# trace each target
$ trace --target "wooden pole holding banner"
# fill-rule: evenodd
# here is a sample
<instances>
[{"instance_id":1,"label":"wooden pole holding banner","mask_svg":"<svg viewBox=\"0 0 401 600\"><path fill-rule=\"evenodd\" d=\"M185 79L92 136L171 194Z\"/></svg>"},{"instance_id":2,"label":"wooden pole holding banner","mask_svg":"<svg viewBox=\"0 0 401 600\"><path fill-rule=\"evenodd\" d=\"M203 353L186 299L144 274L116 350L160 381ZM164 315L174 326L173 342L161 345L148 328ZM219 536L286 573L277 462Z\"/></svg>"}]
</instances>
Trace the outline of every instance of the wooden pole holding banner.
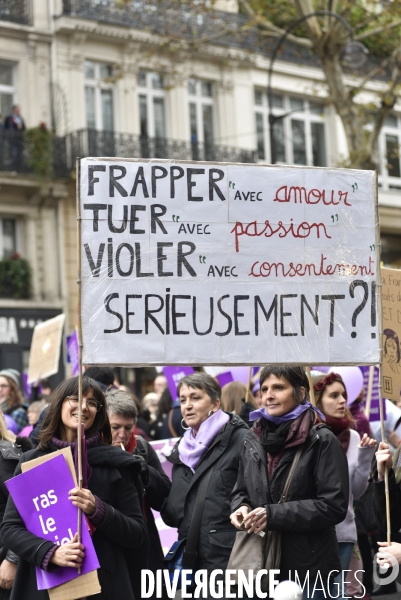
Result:
<instances>
[{"instance_id":1,"label":"wooden pole holding banner","mask_svg":"<svg viewBox=\"0 0 401 600\"><path fill-rule=\"evenodd\" d=\"M78 487L82 490L82 483L83 479L82 474L82 396L83 376L82 351L83 347L82 336L81 295L82 295L81 272L81 246L82 240L81 217L80 188L80 171L81 167L79 157L77 160L77 234L77 253L78 275L77 283L78 287L78 321L77 325L78 339L78 359L79 363L78 384L78 416L77 439L78 461ZM78 522L77 526L78 538L78 542L81 542L82 533L81 528L82 514L82 510L78 507ZM78 574L81 574L81 569L78 567Z\"/></svg>"},{"instance_id":2,"label":"wooden pole holding banner","mask_svg":"<svg viewBox=\"0 0 401 600\"><path fill-rule=\"evenodd\" d=\"M316 406L315 396L314 394L313 383L312 379L310 366L308 366L305 368L309 382L310 390L310 401L313 406Z\"/></svg>"},{"instance_id":3,"label":"wooden pole holding banner","mask_svg":"<svg viewBox=\"0 0 401 600\"><path fill-rule=\"evenodd\" d=\"M367 391L367 396L365 406L365 415L369 421L370 417L371 405L373 386L374 376L374 365L369 366L368 386Z\"/></svg>"},{"instance_id":4,"label":"wooden pole holding banner","mask_svg":"<svg viewBox=\"0 0 401 600\"><path fill-rule=\"evenodd\" d=\"M249 367L248 382L246 393L245 401L248 402L249 402L250 392L251 394L251 382L252 374L253 366Z\"/></svg>"},{"instance_id":5,"label":"wooden pole holding banner","mask_svg":"<svg viewBox=\"0 0 401 600\"><path fill-rule=\"evenodd\" d=\"M386 465L384 477L385 487L386 514L387 534L387 541L390 546L391 542L391 521L390 508L389 489L388 468ZM379 397L380 417L381 433L382 441L386 441L388 443L385 436L384 420L383 399L382 395L381 376L381 372L379 375Z\"/></svg>"}]
</instances>

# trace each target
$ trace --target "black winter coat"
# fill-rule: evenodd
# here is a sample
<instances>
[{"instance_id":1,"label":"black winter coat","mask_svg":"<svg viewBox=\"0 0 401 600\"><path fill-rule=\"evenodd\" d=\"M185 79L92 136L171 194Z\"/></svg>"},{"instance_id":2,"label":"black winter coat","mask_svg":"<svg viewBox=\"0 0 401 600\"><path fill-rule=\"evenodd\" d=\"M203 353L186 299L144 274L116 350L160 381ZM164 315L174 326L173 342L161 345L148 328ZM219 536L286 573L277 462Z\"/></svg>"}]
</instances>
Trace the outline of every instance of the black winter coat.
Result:
<instances>
[{"instance_id":1,"label":"black winter coat","mask_svg":"<svg viewBox=\"0 0 401 600\"><path fill-rule=\"evenodd\" d=\"M294 579L294 569L300 578L305 578L309 570L310 581L315 580L317 571L326 576L334 569L341 569L338 553L335 525L343 521L347 513L349 490L348 464L344 450L332 432L324 424L310 429L285 502L278 504L282 494L297 447L287 448L284 452L270 482L267 476L267 457L256 434L252 429L248 431L241 453L238 478L232 497L232 512L242 504L246 504L254 508L266 506L268 531L282 531L282 551L280 567L280 580ZM287 573L291 570L291 576Z\"/></svg>"},{"instance_id":2,"label":"black winter coat","mask_svg":"<svg viewBox=\"0 0 401 600\"><path fill-rule=\"evenodd\" d=\"M193 473L191 469L182 463L179 457L178 449L179 441L175 446L171 454L168 458L173 464L171 492L161 511L162 518L167 525L178 528L179 540L187 537L200 482L204 473L209 467L213 469L204 501L204 506L198 546L198 559L197 564L199 569L225 569L235 540L236 531L230 522L230 496L236 481L240 454L243 441L248 430L247 426L238 416L230 414L230 420L217 435Z\"/></svg>"},{"instance_id":3,"label":"black winter coat","mask_svg":"<svg viewBox=\"0 0 401 600\"><path fill-rule=\"evenodd\" d=\"M92 539L101 567L98 572L102 593L90 597L94 600L135 600L123 549L138 548L142 545L146 532L146 528L141 509L140 494L137 490L140 465L137 458L117 448L106 446L99 446L87 449L88 461L92 471L88 484L90 491L106 503L106 513L104 521L96 527ZM9 497L1 530L1 536L6 546L19 555L20 559L12 591L11 600L48 600L48 591L37 591L35 566L41 567L46 554L54 544L36 536L27 531L11 497ZM48 452L36 449L22 455L21 463L57 450L51 443ZM16 475L21 472L21 468L17 467Z\"/></svg>"}]
</instances>

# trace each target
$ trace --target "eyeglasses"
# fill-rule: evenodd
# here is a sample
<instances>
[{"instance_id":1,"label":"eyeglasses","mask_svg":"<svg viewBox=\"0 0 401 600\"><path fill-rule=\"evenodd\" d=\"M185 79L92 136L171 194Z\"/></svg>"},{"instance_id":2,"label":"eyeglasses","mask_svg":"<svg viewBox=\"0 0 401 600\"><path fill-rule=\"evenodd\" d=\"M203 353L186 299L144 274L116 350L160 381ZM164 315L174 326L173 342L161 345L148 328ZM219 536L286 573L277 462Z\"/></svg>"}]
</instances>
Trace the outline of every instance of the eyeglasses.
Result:
<instances>
[{"instance_id":1,"label":"eyeglasses","mask_svg":"<svg viewBox=\"0 0 401 600\"><path fill-rule=\"evenodd\" d=\"M85 400L88 410L91 412L97 413L101 410L102 406L100 402L93 398L89 398ZM78 406L79 400L78 396L67 396L68 404L69 402L70 407L75 408Z\"/></svg>"}]
</instances>

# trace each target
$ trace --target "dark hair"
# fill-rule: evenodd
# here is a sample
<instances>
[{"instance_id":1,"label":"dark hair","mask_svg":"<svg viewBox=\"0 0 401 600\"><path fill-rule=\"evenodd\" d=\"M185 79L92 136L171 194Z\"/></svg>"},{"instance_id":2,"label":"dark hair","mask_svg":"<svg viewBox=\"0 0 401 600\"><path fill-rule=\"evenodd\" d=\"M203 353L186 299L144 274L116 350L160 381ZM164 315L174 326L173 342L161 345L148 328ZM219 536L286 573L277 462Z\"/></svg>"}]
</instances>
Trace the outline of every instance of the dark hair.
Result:
<instances>
[{"instance_id":1,"label":"dark hair","mask_svg":"<svg viewBox=\"0 0 401 600\"><path fill-rule=\"evenodd\" d=\"M61 419L61 414L62 406L67 396L78 396L78 377L74 377L63 381L52 393L49 398L49 406L43 421L39 437L39 449L46 449L53 436L60 438L63 425ZM94 398L100 403L102 407L96 414L93 424L85 433L85 437L91 437L100 431L102 444L111 445L112 439L110 425L106 407L106 402L105 397L101 389L95 380L84 376L82 380L82 392L85 396L92 388Z\"/></svg>"},{"instance_id":2,"label":"dark hair","mask_svg":"<svg viewBox=\"0 0 401 600\"><path fill-rule=\"evenodd\" d=\"M110 367L106 367L90 366L85 370L84 376L92 379L108 387L113 385L115 377L113 371Z\"/></svg>"},{"instance_id":3,"label":"dark hair","mask_svg":"<svg viewBox=\"0 0 401 600\"><path fill-rule=\"evenodd\" d=\"M199 372L183 377L179 382L177 388L178 395L182 386L185 385L191 388L200 389L205 391L210 397L212 402L215 403L216 401L221 399L221 388L219 384L216 379L209 375L201 372Z\"/></svg>"},{"instance_id":4,"label":"dark hair","mask_svg":"<svg viewBox=\"0 0 401 600\"><path fill-rule=\"evenodd\" d=\"M282 378L288 381L293 388L294 399L300 403L308 399L310 387L307 375L303 367L298 367L270 365L266 365L262 369L259 380L260 382L260 387L262 387L263 381L272 375L278 378ZM305 387L305 398L302 398L301 388Z\"/></svg>"},{"instance_id":5,"label":"dark hair","mask_svg":"<svg viewBox=\"0 0 401 600\"><path fill-rule=\"evenodd\" d=\"M384 354L387 355L387 347L386 347L388 339L392 339L395 341L397 348L397 362L400 362L401 355L400 348L399 339L397 333L391 329L388 328L383 331L383 333L386 337L384 344Z\"/></svg>"},{"instance_id":6,"label":"dark hair","mask_svg":"<svg viewBox=\"0 0 401 600\"><path fill-rule=\"evenodd\" d=\"M159 419L163 419L170 411L173 405L173 401L168 385L162 393L157 405L156 414Z\"/></svg>"}]
</instances>

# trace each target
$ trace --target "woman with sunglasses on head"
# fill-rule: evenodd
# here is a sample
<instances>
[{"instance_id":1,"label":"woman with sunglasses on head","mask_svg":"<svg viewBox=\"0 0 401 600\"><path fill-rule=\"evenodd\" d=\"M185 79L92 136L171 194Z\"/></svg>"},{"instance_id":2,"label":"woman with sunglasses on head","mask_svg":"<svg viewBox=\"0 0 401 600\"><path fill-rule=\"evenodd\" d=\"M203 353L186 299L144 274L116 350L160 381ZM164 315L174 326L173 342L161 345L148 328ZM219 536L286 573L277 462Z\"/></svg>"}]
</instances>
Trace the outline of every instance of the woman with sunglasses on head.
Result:
<instances>
[{"instance_id":1,"label":"woman with sunglasses on head","mask_svg":"<svg viewBox=\"0 0 401 600\"><path fill-rule=\"evenodd\" d=\"M85 433L85 443L87 452L83 451L83 489L75 488L69 492L69 500L83 511L87 519L100 566L98 573L101 593L90 597L96 600L108 600L113 598L135 599L124 554L127 549L139 548L145 539L146 528L141 509L141 486L139 481L140 463L137 458L111 446L111 431L103 392L94 380L83 376L83 390L82 421ZM37 591L35 567L50 571L63 567L79 568L85 555L85 548L77 540L77 536L70 542L59 546L34 535L27 531L11 497L8 501L1 531L2 542L20 557L19 563L12 591L11 600L48 600L47 590ZM77 450L78 404L78 377L62 382L52 393L48 410L42 426L38 448L22 455L21 462L40 457L65 447L71 447L74 456ZM16 474L21 472L20 466Z\"/></svg>"},{"instance_id":2,"label":"woman with sunglasses on head","mask_svg":"<svg viewBox=\"0 0 401 600\"><path fill-rule=\"evenodd\" d=\"M281 552L279 581L294 580L297 575L302 584L309 577L309 585L304 586L304 599L312 597L314 583L319 576L313 596L314 600L328 597L327 590L332 588L332 571L340 567L335 529L335 525L343 520L347 513L349 487L347 462L343 450L334 435L323 423L324 416L309 403L309 381L303 368L270 365L263 368L260 377L260 385L263 407L250 414L250 420L255 422L247 434L242 448L237 482L232 495L232 510L231 521L238 530L244 529L250 534L281 531ZM283 501L282 497L296 453L298 461L287 495ZM322 584L326 587L323 593Z\"/></svg>"}]
</instances>

